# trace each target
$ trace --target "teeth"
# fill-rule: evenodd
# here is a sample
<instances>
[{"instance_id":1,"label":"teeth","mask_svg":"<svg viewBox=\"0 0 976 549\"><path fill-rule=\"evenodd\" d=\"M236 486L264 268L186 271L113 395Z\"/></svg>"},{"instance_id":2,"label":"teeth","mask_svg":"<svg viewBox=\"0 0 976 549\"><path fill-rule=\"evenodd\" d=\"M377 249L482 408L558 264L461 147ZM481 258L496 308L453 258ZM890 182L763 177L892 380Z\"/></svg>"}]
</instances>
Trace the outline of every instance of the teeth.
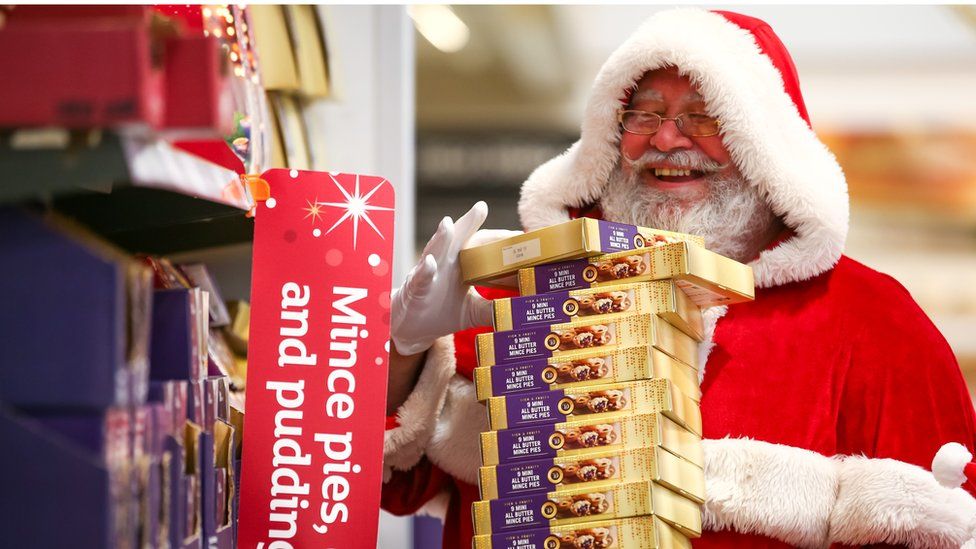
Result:
<instances>
[{"instance_id":1,"label":"teeth","mask_svg":"<svg viewBox=\"0 0 976 549\"><path fill-rule=\"evenodd\" d=\"M654 169L655 176L691 176L691 170L690 170L659 168Z\"/></svg>"}]
</instances>

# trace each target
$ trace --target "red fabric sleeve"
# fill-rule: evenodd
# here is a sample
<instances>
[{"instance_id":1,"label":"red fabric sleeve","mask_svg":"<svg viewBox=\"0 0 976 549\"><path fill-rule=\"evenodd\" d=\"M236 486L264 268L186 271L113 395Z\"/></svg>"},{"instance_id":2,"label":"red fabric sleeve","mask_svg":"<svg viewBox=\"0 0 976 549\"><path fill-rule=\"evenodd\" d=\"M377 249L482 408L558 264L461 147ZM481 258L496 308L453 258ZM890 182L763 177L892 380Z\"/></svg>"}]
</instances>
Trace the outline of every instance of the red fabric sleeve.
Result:
<instances>
[{"instance_id":1,"label":"red fabric sleeve","mask_svg":"<svg viewBox=\"0 0 976 549\"><path fill-rule=\"evenodd\" d=\"M844 385L838 428L838 454L863 454L877 458L891 458L917 465L930 471L932 458L941 446L948 442L959 442L972 451L976 445L976 420L971 399L956 360L946 340L900 284L885 275L879 282L890 286L875 294L879 302L859 307L861 318L852 326L855 330L850 366Z\"/></svg>"},{"instance_id":2,"label":"red fabric sleeve","mask_svg":"<svg viewBox=\"0 0 976 549\"><path fill-rule=\"evenodd\" d=\"M401 516L413 514L443 490L454 486L451 477L435 466L425 457L415 466L407 471L394 471L390 480L383 485L381 497L381 507L392 514Z\"/></svg>"}]
</instances>

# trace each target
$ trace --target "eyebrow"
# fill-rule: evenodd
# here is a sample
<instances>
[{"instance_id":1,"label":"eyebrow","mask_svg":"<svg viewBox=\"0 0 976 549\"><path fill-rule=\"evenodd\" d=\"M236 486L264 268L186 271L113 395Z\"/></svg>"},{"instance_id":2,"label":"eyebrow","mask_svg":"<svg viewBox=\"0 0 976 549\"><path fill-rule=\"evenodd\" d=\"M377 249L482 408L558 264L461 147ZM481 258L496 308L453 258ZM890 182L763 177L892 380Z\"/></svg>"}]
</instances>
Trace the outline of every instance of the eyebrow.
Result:
<instances>
[{"instance_id":1,"label":"eyebrow","mask_svg":"<svg viewBox=\"0 0 976 549\"><path fill-rule=\"evenodd\" d=\"M683 99L689 102L704 102L704 98L697 92L692 91L685 95Z\"/></svg>"},{"instance_id":2,"label":"eyebrow","mask_svg":"<svg viewBox=\"0 0 976 549\"><path fill-rule=\"evenodd\" d=\"M631 100L631 104L633 104L642 101L663 101L663 96L659 91L652 89L647 88L639 91L635 93Z\"/></svg>"}]
</instances>

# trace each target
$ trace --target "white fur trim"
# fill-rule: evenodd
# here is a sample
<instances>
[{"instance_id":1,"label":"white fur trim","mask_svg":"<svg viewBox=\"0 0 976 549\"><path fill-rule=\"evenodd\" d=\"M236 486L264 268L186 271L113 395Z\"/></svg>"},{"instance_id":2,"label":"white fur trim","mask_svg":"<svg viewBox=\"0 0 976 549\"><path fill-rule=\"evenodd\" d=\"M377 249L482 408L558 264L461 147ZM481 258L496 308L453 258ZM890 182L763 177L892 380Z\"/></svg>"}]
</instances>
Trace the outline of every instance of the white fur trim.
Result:
<instances>
[{"instance_id":1,"label":"white fur trim","mask_svg":"<svg viewBox=\"0 0 976 549\"><path fill-rule=\"evenodd\" d=\"M785 91L780 73L761 51L751 34L718 14L696 9L683 8L660 12L650 18L607 60L597 77L585 111L580 140L561 155L538 167L523 185L518 209L524 229L531 230L568 220L567 207L579 207L596 201L619 157L619 131L615 115L624 90L634 84L647 71L673 64L696 83L712 114L723 120L723 139L741 173L763 192L773 210L796 235L762 254L752 265L758 287L769 287L811 278L832 268L841 256L848 229L849 209L846 180L835 158L810 130Z\"/></svg>"},{"instance_id":2,"label":"white fur trim","mask_svg":"<svg viewBox=\"0 0 976 549\"><path fill-rule=\"evenodd\" d=\"M478 484L478 470L481 462L480 443L480 432L488 430L487 411L485 406L476 400L475 386L470 380L456 375L449 386L443 412L437 423L427 450L427 457L441 469L456 478L470 484Z\"/></svg>"},{"instance_id":3,"label":"white fur trim","mask_svg":"<svg viewBox=\"0 0 976 549\"><path fill-rule=\"evenodd\" d=\"M437 339L432 347L428 350L422 372L413 391L398 411L397 416L399 427L385 431L384 448L384 481L389 479L393 469L400 470L407 470L416 465L423 455L433 433L435 424L443 406L449 382L455 374L454 340L452 335Z\"/></svg>"},{"instance_id":4,"label":"white fur trim","mask_svg":"<svg viewBox=\"0 0 976 549\"><path fill-rule=\"evenodd\" d=\"M973 458L972 454L962 445L953 441L942 446L933 459L932 466L932 472L938 482L943 486L950 488L960 487L966 479L964 468Z\"/></svg>"},{"instance_id":5,"label":"white fur trim","mask_svg":"<svg viewBox=\"0 0 976 549\"><path fill-rule=\"evenodd\" d=\"M698 356L698 374L699 384L703 381L708 357L714 347L714 334L717 323L720 318L724 317L728 310L728 306L723 305L709 308L703 311L704 339L699 345Z\"/></svg>"},{"instance_id":6,"label":"white fur trim","mask_svg":"<svg viewBox=\"0 0 976 549\"><path fill-rule=\"evenodd\" d=\"M971 526L976 513L976 500L961 488L949 489L939 485L932 474L917 466L890 459L870 459L863 457L848 457L841 461L838 497L830 518L831 541L851 545L862 545L872 543L886 543L918 548L956 548L971 538Z\"/></svg>"},{"instance_id":7,"label":"white fur trim","mask_svg":"<svg viewBox=\"0 0 976 549\"><path fill-rule=\"evenodd\" d=\"M828 539L828 519L837 491L837 469L834 460L808 450L747 439L726 439L704 440L706 489L706 501L703 515L704 527L714 531L730 529L743 533L754 533L777 539L798 547L823 547Z\"/></svg>"}]
</instances>

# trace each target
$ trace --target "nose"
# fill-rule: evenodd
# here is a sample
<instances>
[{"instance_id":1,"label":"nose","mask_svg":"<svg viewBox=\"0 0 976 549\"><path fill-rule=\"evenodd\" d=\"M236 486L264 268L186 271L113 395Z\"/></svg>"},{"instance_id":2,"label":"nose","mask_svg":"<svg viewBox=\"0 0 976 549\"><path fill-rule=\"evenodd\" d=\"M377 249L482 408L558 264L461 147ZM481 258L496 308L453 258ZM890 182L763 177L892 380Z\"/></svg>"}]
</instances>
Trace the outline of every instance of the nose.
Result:
<instances>
[{"instance_id":1,"label":"nose","mask_svg":"<svg viewBox=\"0 0 976 549\"><path fill-rule=\"evenodd\" d=\"M650 136L650 144L661 152L669 152L678 149L687 149L693 146L692 141L680 131L675 120L663 120L661 126L657 132Z\"/></svg>"}]
</instances>

